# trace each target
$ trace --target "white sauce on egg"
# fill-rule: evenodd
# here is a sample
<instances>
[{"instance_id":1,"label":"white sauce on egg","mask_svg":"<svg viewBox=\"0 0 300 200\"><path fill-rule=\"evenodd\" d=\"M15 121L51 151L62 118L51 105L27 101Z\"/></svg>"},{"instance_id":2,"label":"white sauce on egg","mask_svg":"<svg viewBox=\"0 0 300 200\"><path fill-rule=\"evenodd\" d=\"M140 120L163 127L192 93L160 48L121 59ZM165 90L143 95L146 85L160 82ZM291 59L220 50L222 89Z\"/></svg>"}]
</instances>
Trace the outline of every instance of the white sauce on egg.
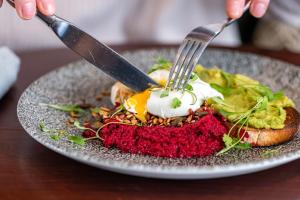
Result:
<instances>
[{"instance_id":1,"label":"white sauce on egg","mask_svg":"<svg viewBox=\"0 0 300 200\"><path fill-rule=\"evenodd\" d=\"M198 78L195 80L191 80L187 83L193 88L191 92L186 91L183 93L180 91L169 91L168 96L162 97L160 95L166 91L164 88L152 91L150 96L147 102L147 111L153 115L158 116L162 118L166 118L182 116L186 116L189 114L189 110L195 111L200 108L204 101L209 98L215 97L219 97L223 99L223 95L214 89L207 83ZM174 98L178 98L181 102L180 106L176 108L173 108L172 105ZM169 75L164 73L167 77ZM159 75L159 72L155 73Z\"/></svg>"}]
</instances>

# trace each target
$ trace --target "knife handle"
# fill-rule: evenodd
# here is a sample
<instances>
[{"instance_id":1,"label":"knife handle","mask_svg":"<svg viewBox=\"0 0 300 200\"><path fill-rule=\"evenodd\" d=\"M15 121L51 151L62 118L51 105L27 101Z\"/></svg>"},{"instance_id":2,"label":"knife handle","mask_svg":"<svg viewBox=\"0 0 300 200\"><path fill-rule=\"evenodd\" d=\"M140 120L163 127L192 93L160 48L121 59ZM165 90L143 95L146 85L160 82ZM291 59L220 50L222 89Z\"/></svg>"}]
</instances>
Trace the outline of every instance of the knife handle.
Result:
<instances>
[{"instance_id":1,"label":"knife handle","mask_svg":"<svg viewBox=\"0 0 300 200\"><path fill-rule=\"evenodd\" d=\"M57 21L58 17L55 15L53 15L47 16L43 14L39 11L37 11L36 16L44 22L49 26L52 27L52 24Z\"/></svg>"}]
</instances>

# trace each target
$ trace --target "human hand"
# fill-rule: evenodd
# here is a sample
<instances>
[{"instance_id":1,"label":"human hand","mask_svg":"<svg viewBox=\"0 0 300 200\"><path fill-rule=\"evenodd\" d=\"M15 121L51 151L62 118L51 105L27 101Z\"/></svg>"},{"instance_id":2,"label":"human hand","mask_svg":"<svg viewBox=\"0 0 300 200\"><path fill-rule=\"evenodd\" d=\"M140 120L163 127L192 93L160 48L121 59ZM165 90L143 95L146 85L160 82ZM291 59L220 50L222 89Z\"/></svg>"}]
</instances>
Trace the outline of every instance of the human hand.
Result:
<instances>
[{"instance_id":1,"label":"human hand","mask_svg":"<svg viewBox=\"0 0 300 200\"><path fill-rule=\"evenodd\" d=\"M55 5L54 0L14 0L16 10L19 16L20 17L27 20L32 18L36 13L36 9L37 9L41 12L46 15L53 15L55 11ZM1 6L4 0L0 0L0 8Z\"/></svg>"},{"instance_id":2,"label":"human hand","mask_svg":"<svg viewBox=\"0 0 300 200\"><path fill-rule=\"evenodd\" d=\"M243 13L243 9L246 2L246 0L226 0L226 10L228 17L235 19L241 17ZM250 9L250 13L255 17L259 18L263 16L265 13L269 4L270 0L252 0L251 3Z\"/></svg>"}]
</instances>

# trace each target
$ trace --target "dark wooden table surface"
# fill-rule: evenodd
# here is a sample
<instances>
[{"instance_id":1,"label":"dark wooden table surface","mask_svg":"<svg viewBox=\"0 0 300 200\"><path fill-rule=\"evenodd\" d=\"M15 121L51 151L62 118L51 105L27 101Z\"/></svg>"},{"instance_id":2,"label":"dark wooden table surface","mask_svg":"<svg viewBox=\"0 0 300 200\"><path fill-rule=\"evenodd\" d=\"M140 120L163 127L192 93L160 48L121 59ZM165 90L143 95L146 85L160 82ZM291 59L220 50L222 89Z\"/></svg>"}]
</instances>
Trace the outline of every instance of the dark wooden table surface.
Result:
<instances>
[{"instance_id":1,"label":"dark wooden table surface","mask_svg":"<svg viewBox=\"0 0 300 200\"><path fill-rule=\"evenodd\" d=\"M78 57L68 50L63 49L48 50L18 53L22 60L21 70L17 83L0 102L0 199L39 199L51 199L55 200L66 199L125 199L185 199L189 200L196 199L216 199L220 200L227 199L262 199L267 200L282 199L287 200L300 199L300 160L269 170L252 174L229 178L210 180L178 181L172 180L157 180L128 176L105 171L84 165L57 154L49 150L33 140L21 127L16 116L16 107L19 96L30 83L45 73L62 65L78 59ZM249 47L245 47L236 49L242 51L248 51L277 58L300 65L300 55L286 52L276 52L256 49ZM115 47L119 50L137 49L141 47L150 48L154 46L128 45Z\"/></svg>"}]
</instances>

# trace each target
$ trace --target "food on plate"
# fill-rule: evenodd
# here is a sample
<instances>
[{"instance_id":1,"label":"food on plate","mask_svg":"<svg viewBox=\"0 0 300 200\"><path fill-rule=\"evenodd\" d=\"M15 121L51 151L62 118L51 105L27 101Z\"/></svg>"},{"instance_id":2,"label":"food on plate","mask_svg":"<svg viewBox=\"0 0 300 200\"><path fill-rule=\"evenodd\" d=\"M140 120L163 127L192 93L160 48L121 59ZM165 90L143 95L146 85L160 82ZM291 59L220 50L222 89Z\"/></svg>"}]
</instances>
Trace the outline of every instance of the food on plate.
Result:
<instances>
[{"instance_id":1,"label":"food on plate","mask_svg":"<svg viewBox=\"0 0 300 200\"><path fill-rule=\"evenodd\" d=\"M91 118L80 124L74 115L71 122L79 129L83 131L83 138L70 137L71 142L80 143L94 139L101 139L105 147L110 148L115 147L125 152L163 157L185 158L224 154L233 149L246 149L258 146L266 146L277 145L292 139L299 129L300 118L293 102L280 91L274 92L269 88L246 76L239 74L231 74L216 68L207 69L198 64L183 91L174 91L165 86L167 81L172 63L162 59L149 70L149 76L159 83L161 87L152 87L142 92L135 92L118 82L112 86L110 100L115 105L113 109L98 107L90 109ZM71 111L54 105L49 106L60 110Z\"/></svg>"}]
</instances>

